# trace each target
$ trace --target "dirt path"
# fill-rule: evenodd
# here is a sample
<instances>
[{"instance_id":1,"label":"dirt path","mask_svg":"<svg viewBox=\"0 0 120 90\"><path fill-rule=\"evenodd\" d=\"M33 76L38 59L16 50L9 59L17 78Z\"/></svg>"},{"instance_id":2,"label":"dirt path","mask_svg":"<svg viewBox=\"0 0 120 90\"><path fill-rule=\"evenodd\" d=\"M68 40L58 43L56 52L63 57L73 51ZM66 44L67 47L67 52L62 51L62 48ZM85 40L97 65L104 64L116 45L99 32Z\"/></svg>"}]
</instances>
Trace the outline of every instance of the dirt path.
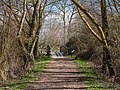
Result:
<instances>
[{"instance_id":1,"label":"dirt path","mask_svg":"<svg viewBox=\"0 0 120 90\"><path fill-rule=\"evenodd\" d=\"M83 73L80 70L78 65L73 62L75 61L62 57L63 58L59 57L54 58L53 56L53 58L47 66L48 67L44 70L43 74L38 77L39 79L39 80L34 82L28 86L26 90L86 90L86 86L87 87L83 82L85 78L81 73Z\"/></svg>"}]
</instances>

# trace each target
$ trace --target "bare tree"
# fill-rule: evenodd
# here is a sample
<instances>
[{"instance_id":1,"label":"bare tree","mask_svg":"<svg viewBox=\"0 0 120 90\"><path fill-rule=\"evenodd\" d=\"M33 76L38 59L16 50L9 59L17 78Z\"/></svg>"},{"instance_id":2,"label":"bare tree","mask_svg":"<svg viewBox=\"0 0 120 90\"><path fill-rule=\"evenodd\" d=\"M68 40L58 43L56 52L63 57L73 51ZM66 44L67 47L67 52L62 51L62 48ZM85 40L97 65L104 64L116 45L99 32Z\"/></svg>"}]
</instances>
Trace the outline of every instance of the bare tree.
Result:
<instances>
[{"instance_id":1,"label":"bare tree","mask_svg":"<svg viewBox=\"0 0 120 90\"><path fill-rule=\"evenodd\" d=\"M67 15L66 17L67 13L67 9L68 5L67 5L69 1L67 0L63 0L59 1L56 5L56 6L58 9L59 10L62 12L63 26L64 36L63 40L64 38L64 43L63 44L65 45L67 38L67 32L66 28L67 30L66 25L66 19Z\"/></svg>"},{"instance_id":2,"label":"bare tree","mask_svg":"<svg viewBox=\"0 0 120 90\"><path fill-rule=\"evenodd\" d=\"M1 0L0 3L2 6L0 9L3 11L0 11L0 16L2 23L0 23L3 29L1 38L0 37L0 41L2 37L3 38L2 42L0 42L1 47L0 48L2 49L2 53L0 55L0 65L1 63L0 70L0 74L2 79L13 78L24 75L31 67L33 64L34 66L34 58L36 54L33 52L37 52L38 51L37 44L38 46L39 33L42 26L43 16L48 0L44 0L46 1L44 2L40 0L34 1L32 2L27 0L21 1L23 0L18 1L14 0L10 0L6 1L7 0ZM31 12L35 9L34 13ZM33 6L36 5L38 6ZM31 32L31 37L30 35ZM33 19L33 23L32 21ZM2 24L3 22L3 26Z\"/></svg>"},{"instance_id":3,"label":"bare tree","mask_svg":"<svg viewBox=\"0 0 120 90\"><path fill-rule=\"evenodd\" d=\"M110 74L110 76L114 75L115 74L114 69L111 60L110 60L110 53L109 52L108 42L106 38L106 34L104 33L103 29L98 25L94 18L86 10L81 4L78 3L77 0L72 0L74 4L75 3L75 5L78 7L78 11L80 9L91 21L97 28L98 29L101 36L100 37L101 37L101 40L100 39L97 39L101 41L102 40L103 45L105 46L106 52L107 53L107 57L105 61L107 61L106 65L107 64L107 66L109 70L109 74ZM106 9L106 7L102 8L102 9ZM89 25L86 22L87 26ZM92 31L89 26L89 29ZM104 3L104 6L106 3ZM103 17L106 17L103 15ZM105 13L106 11L104 12ZM104 63L103 63L104 66ZM83 19L85 21L84 19ZM95 35L95 33L94 34ZM96 36L98 38L98 37ZM106 22L105 22L106 23ZM105 27L104 27L105 28ZM93 32L92 32L93 33Z\"/></svg>"}]
</instances>

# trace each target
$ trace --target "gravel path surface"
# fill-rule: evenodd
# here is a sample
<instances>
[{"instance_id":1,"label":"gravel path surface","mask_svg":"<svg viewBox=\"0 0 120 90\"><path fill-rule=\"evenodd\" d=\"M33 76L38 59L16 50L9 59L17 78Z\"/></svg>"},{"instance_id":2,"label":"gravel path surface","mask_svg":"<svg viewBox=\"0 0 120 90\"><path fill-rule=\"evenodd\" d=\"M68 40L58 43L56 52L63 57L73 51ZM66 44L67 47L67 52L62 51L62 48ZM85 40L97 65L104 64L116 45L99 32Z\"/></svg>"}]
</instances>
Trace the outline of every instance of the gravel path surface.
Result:
<instances>
[{"instance_id":1,"label":"gravel path surface","mask_svg":"<svg viewBox=\"0 0 120 90\"><path fill-rule=\"evenodd\" d=\"M83 80L84 82L85 78L82 74L82 73L79 68L79 66L75 63L73 62L75 61L66 58L62 56L63 57L58 57L54 55L56 54L53 54L53 58L47 66L42 75L38 75L38 80L33 82L34 83L29 84L26 90L86 90L86 86L87 87L84 83Z\"/></svg>"}]
</instances>

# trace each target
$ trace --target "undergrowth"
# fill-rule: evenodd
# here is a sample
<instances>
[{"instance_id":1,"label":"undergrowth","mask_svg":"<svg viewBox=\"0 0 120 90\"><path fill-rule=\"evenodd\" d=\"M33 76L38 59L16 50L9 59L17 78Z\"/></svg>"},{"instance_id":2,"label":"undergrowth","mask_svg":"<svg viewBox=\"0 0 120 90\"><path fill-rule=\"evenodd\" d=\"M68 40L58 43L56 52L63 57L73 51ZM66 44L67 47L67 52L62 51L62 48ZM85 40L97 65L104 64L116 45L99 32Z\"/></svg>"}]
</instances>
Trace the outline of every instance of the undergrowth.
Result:
<instances>
[{"instance_id":1,"label":"undergrowth","mask_svg":"<svg viewBox=\"0 0 120 90\"><path fill-rule=\"evenodd\" d=\"M74 61L78 64L79 64L79 65L81 72L85 72L83 74L84 77L86 77L84 81L84 82L87 86L87 90L113 90L113 89L106 87L104 83L103 77L99 76L96 72L95 74L95 70L94 72L92 68L91 70L91 68L87 63L85 60L78 59Z\"/></svg>"},{"instance_id":2,"label":"undergrowth","mask_svg":"<svg viewBox=\"0 0 120 90\"><path fill-rule=\"evenodd\" d=\"M28 84L35 80L37 80L37 77L35 75L37 72L42 73L43 69L44 70L50 59L50 57L48 56L43 56L39 57L39 58L35 60L35 67L33 67L27 76L24 76L19 79L15 80L11 80L4 82L8 84L4 87L0 87L0 90L24 90Z\"/></svg>"}]
</instances>

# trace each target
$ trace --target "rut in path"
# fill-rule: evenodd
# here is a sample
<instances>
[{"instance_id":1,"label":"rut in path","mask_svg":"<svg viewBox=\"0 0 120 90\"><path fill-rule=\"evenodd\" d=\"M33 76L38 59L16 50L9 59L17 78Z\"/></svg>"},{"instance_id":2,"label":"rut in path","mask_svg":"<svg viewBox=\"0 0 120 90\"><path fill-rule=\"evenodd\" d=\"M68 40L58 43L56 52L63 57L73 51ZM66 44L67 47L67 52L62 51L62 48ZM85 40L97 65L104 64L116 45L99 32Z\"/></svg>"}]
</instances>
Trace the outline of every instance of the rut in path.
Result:
<instances>
[{"instance_id":1,"label":"rut in path","mask_svg":"<svg viewBox=\"0 0 120 90\"><path fill-rule=\"evenodd\" d=\"M47 66L45 70L44 69L43 74L38 77L39 78L38 81L36 81L29 85L26 90L86 90L87 86L85 85L83 81L85 80L85 77L81 74L82 72L80 70L78 65L73 62L75 61L62 57L63 58L59 57L53 57L53 58Z\"/></svg>"}]
</instances>

